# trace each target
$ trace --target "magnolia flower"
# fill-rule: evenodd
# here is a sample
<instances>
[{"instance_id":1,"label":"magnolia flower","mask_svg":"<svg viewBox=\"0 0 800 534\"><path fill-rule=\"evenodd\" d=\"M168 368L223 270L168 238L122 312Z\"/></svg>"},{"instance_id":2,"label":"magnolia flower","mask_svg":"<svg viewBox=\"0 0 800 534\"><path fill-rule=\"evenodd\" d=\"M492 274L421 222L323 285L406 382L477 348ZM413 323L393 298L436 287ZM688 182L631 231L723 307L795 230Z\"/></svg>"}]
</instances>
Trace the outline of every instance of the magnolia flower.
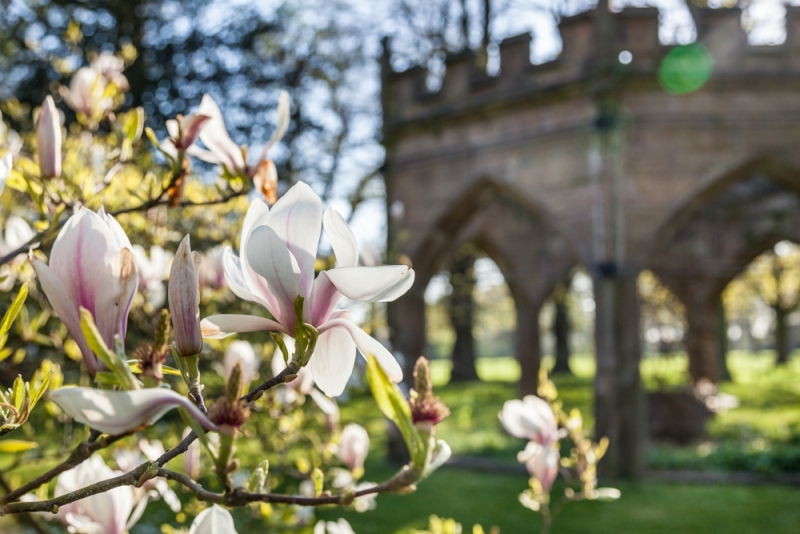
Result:
<instances>
[{"instance_id":1,"label":"magnolia flower","mask_svg":"<svg viewBox=\"0 0 800 534\"><path fill-rule=\"evenodd\" d=\"M328 428L332 430L338 426L339 420L339 412L338 405L314 387L314 378L308 365L299 370L295 379L285 384L285 388L279 390L278 401L283 404L293 404L299 396L309 395L325 415ZM271 364L273 376L277 376L286 366L281 354L276 352L273 356ZM294 350L294 340L288 336L284 338L287 348L290 352Z\"/></svg>"},{"instance_id":2,"label":"magnolia flower","mask_svg":"<svg viewBox=\"0 0 800 534\"><path fill-rule=\"evenodd\" d=\"M148 502L162 498L174 513L181 511L181 504L180 500L164 478L151 478L140 487L135 487L133 495L135 506L132 516L138 519L143 514ZM166 452L162 443L157 440L151 442L142 438L135 449L117 449L114 453L114 459L117 466L122 472L129 472L148 460L155 461Z\"/></svg>"},{"instance_id":3,"label":"magnolia flower","mask_svg":"<svg viewBox=\"0 0 800 534\"><path fill-rule=\"evenodd\" d=\"M12 215L6 221L3 237L0 241L0 255L5 255L17 249L32 239L36 234L25 220L18 216Z\"/></svg>"},{"instance_id":4,"label":"magnolia flower","mask_svg":"<svg viewBox=\"0 0 800 534\"><path fill-rule=\"evenodd\" d=\"M355 534L349 523L341 518L336 522L326 522L321 520L315 525L313 534Z\"/></svg>"},{"instance_id":5,"label":"magnolia flower","mask_svg":"<svg viewBox=\"0 0 800 534\"><path fill-rule=\"evenodd\" d=\"M55 518L68 526L69 532L84 534L122 534L132 528L138 518L131 516L134 503L133 488L129 486L120 486L59 507ZM54 496L57 497L83 488L89 485L107 480L124 473L109 468L98 454L93 454L91 457L74 468L63 473L57 478Z\"/></svg>"},{"instance_id":6,"label":"magnolia flower","mask_svg":"<svg viewBox=\"0 0 800 534\"><path fill-rule=\"evenodd\" d=\"M237 534L232 516L229 511L215 504L210 507L202 511L195 519L190 527L189 534Z\"/></svg>"},{"instance_id":7,"label":"magnolia flower","mask_svg":"<svg viewBox=\"0 0 800 534\"><path fill-rule=\"evenodd\" d=\"M362 355L373 354L392 381L399 382L402 378L402 370L390 352L348 319L344 311L334 309L343 295L355 301L375 302L392 301L404 294L413 284L414 271L405 265L373 267L357 267L358 247L355 237L344 219L330 208L323 216L321 200L306 184L298 182L270 210L265 202L254 199L244 220L238 259L228 247L224 254L223 263L227 282L233 292L241 298L263 305L275 320L262 317L235 315L215 315L203 320L203 336L211 338L221 338L236 332L270 330L293 336L297 319L293 305L299 296L304 298L303 321L315 327L320 335L309 364L316 384L329 396L336 396L342 393L354 367L356 346ZM314 266L322 225L325 229L337 259L337 268L324 271L315 279Z\"/></svg>"},{"instance_id":8,"label":"magnolia flower","mask_svg":"<svg viewBox=\"0 0 800 534\"><path fill-rule=\"evenodd\" d=\"M169 136L161 143L160 149L177 160L179 151L185 151L194 144L203 128L211 118L205 114L195 113L187 116L177 115L176 119L167 120L166 125Z\"/></svg>"},{"instance_id":9,"label":"magnolia flower","mask_svg":"<svg viewBox=\"0 0 800 534\"><path fill-rule=\"evenodd\" d=\"M517 457L519 462L525 464L529 474L540 482L544 491L549 492L558 473L560 454L558 449L556 443L546 444L542 445L534 441L530 441L524 450L519 453Z\"/></svg>"},{"instance_id":10,"label":"magnolia flower","mask_svg":"<svg viewBox=\"0 0 800 534\"><path fill-rule=\"evenodd\" d=\"M201 287L207 287L213 289L218 289L222 287L225 282L222 259L225 246L218 245L202 253L202 260L198 274L198 282Z\"/></svg>"},{"instance_id":11,"label":"magnolia flower","mask_svg":"<svg viewBox=\"0 0 800 534\"><path fill-rule=\"evenodd\" d=\"M251 344L245 341L234 341L226 348L224 356L224 370L226 378L229 376L232 370L237 363L241 364L243 373L242 378L244 383L249 382L258 376L260 366L260 362Z\"/></svg>"},{"instance_id":12,"label":"magnolia flower","mask_svg":"<svg viewBox=\"0 0 800 534\"><path fill-rule=\"evenodd\" d=\"M182 241L178 249L170 271L169 296L169 304L175 331L176 349L179 354L185 356L193 356L198 354L202 351L203 345L199 321L199 289L197 279L200 257L199 253L191 251L189 234L187 234Z\"/></svg>"},{"instance_id":13,"label":"magnolia flower","mask_svg":"<svg viewBox=\"0 0 800 534\"><path fill-rule=\"evenodd\" d=\"M363 469L364 462L368 454L370 441L367 431L361 426L352 422L343 429L341 436L337 455L348 468L352 471Z\"/></svg>"},{"instance_id":14,"label":"magnolia flower","mask_svg":"<svg viewBox=\"0 0 800 534\"><path fill-rule=\"evenodd\" d=\"M52 97L48 95L43 103L37 124L37 146L40 171L43 178L58 178L61 174L61 159L62 135L59 114Z\"/></svg>"},{"instance_id":15,"label":"magnolia flower","mask_svg":"<svg viewBox=\"0 0 800 534\"><path fill-rule=\"evenodd\" d=\"M91 61L90 68L105 79L113 83L119 88L124 91L129 90L129 83L127 79L122 73L125 69L125 65L123 59L109 52L103 52Z\"/></svg>"},{"instance_id":16,"label":"magnolia flower","mask_svg":"<svg viewBox=\"0 0 800 534\"><path fill-rule=\"evenodd\" d=\"M139 274L139 286L151 306L156 309L161 308L165 302L166 296L166 289L163 282L167 277L169 273L170 262L172 261L174 255L157 245L151 246L149 256L143 247L139 245L133 245L132 248L137 265Z\"/></svg>"},{"instance_id":17,"label":"magnolia flower","mask_svg":"<svg viewBox=\"0 0 800 534\"><path fill-rule=\"evenodd\" d=\"M216 426L188 399L171 390L164 388L152 388L127 391L115 391L81 387L66 387L50 392L50 398L66 413L78 422L104 433L115 435L131 431L143 426L147 426L158 420L168 411L179 406L185 407L207 430L217 430Z\"/></svg>"},{"instance_id":18,"label":"magnolia flower","mask_svg":"<svg viewBox=\"0 0 800 534\"><path fill-rule=\"evenodd\" d=\"M3 189L12 169L12 154L8 151L0 160L0 193L2 193Z\"/></svg>"},{"instance_id":19,"label":"magnolia flower","mask_svg":"<svg viewBox=\"0 0 800 534\"><path fill-rule=\"evenodd\" d=\"M86 308L92 315L102 338L109 347L115 347L114 337L118 334L124 342L127 326L127 318L138 283L137 268L130 242L119 224L101 208L97 213L83 207L71 217L59 234L52 246L49 266L31 254L30 260L39 278L40 283L50 303L80 348L90 373L104 370L105 366L89 348L81 329L80 320L80 307Z\"/></svg>"},{"instance_id":20,"label":"magnolia flower","mask_svg":"<svg viewBox=\"0 0 800 534\"><path fill-rule=\"evenodd\" d=\"M73 76L70 82L69 88L61 87L60 91L62 97L70 108L89 117L98 115L102 116L113 107L113 99L105 95L105 79L94 69L87 67L81 67Z\"/></svg>"},{"instance_id":21,"label":"magnolia flower","mask_svg":"<svg viewBox=\"0 0 800 534\"><path fill-rule=\"evenodd\" d=\"M185 474L194 480L197 480L200 474L200 446L198 440L194 440L189 446L186 452L183 456L183 469ZM186 438L191 433L192 429L187 426L182 435L182 440Z\"/></svg>"},{"instance_id":22,"label":"magnolia flower","mask_svg":"<svg viewBox=\"0 0 800 534\"><path fill-rule=\"evenodd\" d=\"M200 133L200 139L209 150L193 149L192 154L205 161L222 165L230 174L242 176L247 179L252 179L256 188L272 203L276 200L277 186L277 175L274 163L268 157L268 153L284 136L288 128L290 120L289 111L289 97L287 92L282 91L279 98L278 109L278 119L275 131L264 147L259 158L254 164L250 165L245 161L246 147L239 147L228 135L220 109L214 100L208 95L204 95L198 113L210 117L206 127Z\"/></svg>"},{"instance_id":23,"label":"magnolia flower","mask_svg":"<svg viewBox=\"0 0 800 534\"><path fill-rule=\"evenodd\" d=\"M502 411L498 414L501 422L507 431L513 436L529 440L542 445L550 445L559 439L557 426L554 414L549 404L539 397L529 395L520 400L512 400L505 402Z\"/></svg>"}]
</instances>

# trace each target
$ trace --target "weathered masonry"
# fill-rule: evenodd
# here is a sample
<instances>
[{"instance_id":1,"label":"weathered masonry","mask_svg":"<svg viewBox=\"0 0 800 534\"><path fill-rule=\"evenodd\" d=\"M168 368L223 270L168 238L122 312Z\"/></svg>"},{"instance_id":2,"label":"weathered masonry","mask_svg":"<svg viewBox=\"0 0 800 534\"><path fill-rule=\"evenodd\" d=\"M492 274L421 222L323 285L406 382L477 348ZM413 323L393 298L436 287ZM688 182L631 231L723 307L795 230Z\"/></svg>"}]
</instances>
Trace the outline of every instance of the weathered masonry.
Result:
<instances>
[{"instance_id":1,"label":"weathered masonry","mask_svg":"<svg viewBox=\"0 0 800 534\"><path fill-rule=\"evenodd\" d=\"M425 90L426 71L416 68L394 73L389 66L388 47L383 62L383 97L388 205L403 205L403 217L390 219L390 249L411 258L418 280L408 294L389 307L394 347L410 357L421 354L425 345L424 288L450 254L465 242L476 242L501 268L514 298L519 321L515 350L522 369L520 393L534 393L540 359L539 310L555 285L577 265L588 267L595 280L597 373L595 386L597 433L611 438L608 472L633 477L641 470L643 400L639 378L640 340L636 277L642 269L652 269L685 302L689 325L686 342L693 378L717 378L719 349L714 327L721 290L751 259L781 239L800 241L800 11L788 8L786 43L775 47L750 47L741 26L739 9L700 9L695 13L699 39L712 53L715 65L711 79L698 91L682 96L668 94L658 84L658 66L669 49L658 42L658 11L644 7L613 13L602 7L561 21L563 52L554 62L534 66L529 63L530 35L506 38L500 45L501 73L493 78L478 70L470 50L448 57L441 90L431 94ZM633 61L623 66L617 56L627 49Z\"/></svg>"}]
</instances>

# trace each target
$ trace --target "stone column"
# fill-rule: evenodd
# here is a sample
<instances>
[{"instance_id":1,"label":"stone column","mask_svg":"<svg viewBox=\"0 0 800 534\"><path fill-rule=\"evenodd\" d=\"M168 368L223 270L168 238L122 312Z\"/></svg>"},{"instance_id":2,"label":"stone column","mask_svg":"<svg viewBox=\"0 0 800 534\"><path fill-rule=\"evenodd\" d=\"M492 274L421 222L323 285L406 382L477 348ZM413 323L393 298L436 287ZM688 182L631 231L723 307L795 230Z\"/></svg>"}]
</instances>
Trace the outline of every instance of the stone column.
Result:
<instances>
[{"instance_id":1,"label":"stone column","mask_svg":"<svg viewBox=\"0 0 800 534\"><path fill-rule=\"evenodd\" d=\"M640 382L639 366L641 354L639 324L639 305L635 274L605 276L600 275L594 278L594 289L596 305L595 334L597 369L595 379L595 438L609 437L610 442L608 452L599 465L600 473L605 476L628 478L638 478L642 475L645 434L644 407L644 397Z\"/></svg>"},{"instance_id":2,"label":"stone column","mask_svg":"<svg viewBox=\"0 0 800 534\"><path fill-rule=\"evenodd\" d=\"M520 397L537 393L538 376L541 360L541 345L539 319L540 305L523 295L514 294L514 298L517 317L517 326L515 334L515 355L521 370L521 374L518 387Z\"/></svg>"},{"instance_id":3,"label":"stone column","mask_svg":"<svg viewBox=\"0 0 800 534\"><path fill-rule=\"evenodd\" d=\"M387 311L387 318L390 329L390 335L393 349L402 353L404 359L402 363L404 372L404 381L409 384L413 384L413 369L416 359L424 353L426 342L426 329L424 287L419 288L415 285L410 291L395 301L388 304Z\"/></svg>"},{"instance_id":4,"label":"stone column","mask_svg":"<svg viewBox=\"0 0 800 534\"><path fill-rule=\"evenodd\" d=\"M706 379L716 383L720 378L718 361L720 349L718 335L718 315L719 299L715 298L706 300L688 299L684 301L686 307L688 328L685 337L684 342L689 361L689 370L692 380L696 382L701 379Z\"/></svg>"}]
</instances>

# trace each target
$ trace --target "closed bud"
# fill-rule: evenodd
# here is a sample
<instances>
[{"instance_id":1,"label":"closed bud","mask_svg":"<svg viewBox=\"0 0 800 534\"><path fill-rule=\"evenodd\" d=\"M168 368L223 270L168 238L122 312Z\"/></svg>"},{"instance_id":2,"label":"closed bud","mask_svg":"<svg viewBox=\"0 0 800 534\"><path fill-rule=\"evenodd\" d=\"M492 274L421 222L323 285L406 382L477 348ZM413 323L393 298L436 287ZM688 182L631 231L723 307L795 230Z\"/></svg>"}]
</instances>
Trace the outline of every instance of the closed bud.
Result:
<instances>
[{"instance_id":1,"label":"closed bud","mask_svg":"<svg viewBox=\"0 0 800 534\"><path fill-rule=\"evenodd\" d=\"M38 158L41 174L43 178L58 178L61 174L61 159L62 135L59 114L57 109L51 96L47 96L42 106L37 125L37 130Z\"/></svg>"},{"instance_id":2,"label":"closed bud","mask_svg":"<svg viewBox=\"0 0 800 534\"><path fill-rule=\"evenodd\" d=\"M243 388L243 370L241 362L237 362L229 373L226 386L226 400L229 406L235 406L242 394Z\"/></svg>"},{"instance_id":3,"label":"closed bud","mask_svg":"<svg viewBox=\"0 0 800 534\"><path fill-rule=\"evenodd\" d=\"M188 234L180 244L171 267L168 293L169 305L172 316L175 335L177 352L183 356L191 356L199 354L202 350L203 344L200 327L199 310L199 290L197 276L200 260L200 254L191 251Z\"/></svg>"}]
</instances>

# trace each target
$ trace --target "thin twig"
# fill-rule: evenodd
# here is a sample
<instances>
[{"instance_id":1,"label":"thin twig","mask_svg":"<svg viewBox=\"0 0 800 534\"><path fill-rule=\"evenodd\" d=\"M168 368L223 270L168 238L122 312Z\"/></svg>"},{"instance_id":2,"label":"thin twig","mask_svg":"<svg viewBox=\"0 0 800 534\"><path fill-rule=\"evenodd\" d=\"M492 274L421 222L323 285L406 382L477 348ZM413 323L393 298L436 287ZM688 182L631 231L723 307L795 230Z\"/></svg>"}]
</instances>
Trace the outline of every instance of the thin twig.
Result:
<instances>
[{"instance_id":1,"label":"thin twig","mask_svg":"<svg viewBox=\"0 0 800 534\"><path fill-rule=\"evenodd\" d=\"M42 522L41 518L31 514L22 514L15 517L20 524L25 524L33 528L38 534L51 534L50 529ZM11 486L1 472L0 474L0 487L6 492L11 492Z\"/></svg>"}]
</instances>

